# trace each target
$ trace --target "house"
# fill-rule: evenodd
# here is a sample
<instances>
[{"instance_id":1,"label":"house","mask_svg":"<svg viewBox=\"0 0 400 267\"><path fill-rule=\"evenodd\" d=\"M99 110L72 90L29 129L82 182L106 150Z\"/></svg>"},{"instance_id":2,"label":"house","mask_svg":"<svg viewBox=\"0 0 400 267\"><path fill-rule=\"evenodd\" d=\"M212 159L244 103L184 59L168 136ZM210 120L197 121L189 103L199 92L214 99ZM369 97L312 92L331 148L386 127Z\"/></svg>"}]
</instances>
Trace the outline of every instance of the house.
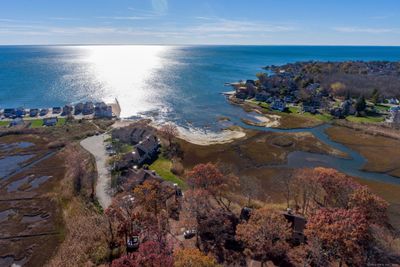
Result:
<instances>
[{"instance_id":1,"label":"house","mask_svg":"<svg viewBox=\"0 0 400 267\"><path fill-rule=\"evenodd\" d=\"M152 131L144 126L139 126L141 127L128 127L124 128L116 129L112 132L112 138L120 140L122 142L134 145L138 144L146 136L152 135Z\"/></svg>"},{"instance_id":2,"label":"house","mask_svg":"<svg viewBox=\"0 0 400 267\"><path fill-rule=\"evenodd\" d=\"M399 126L400 124L400 106L396 106L389 109L389 116L386 121L387 122L393 125Z\"/></svg>"},{"instance_id":3,"label":"house","mask_svg":"<svg viewBox=\"0 0 400 267\"><path fill-rule=\"evenodd\" d=\"M107 105L103 102L99 102L101 103L96 103L95 108L95 117L100 118L112 118L113 114L112 113L112 107Z\"/></svg>"},{"instance_id":4,"label":"house","mask_svg":"<svg viewBox=\"0 0 400 267\"><path fill-rule=\"evenodd\" d=\"M275 110L282 112L286 110L286 106L285 102L279 99L274 101L273 101L271 105L271 107L274 111Z\"/></svg>"},{"instance_id":5,"label":"house","mask_svg":"<svg viewBox=\"0 0 400 267\"><path fill-rule=\"evenodd\" d=\"M153 135L149 135L135 145L133 151L126 154L123 157L117 164L116 167L117 170L122 170L130 168L134 166L141 166L146 163L151 161L152 159L156 157L159 151L159 142L157 138Z\"/></svg>"},{"instance_id":6,"label":"house","mask_svg":"<svg viewBox=\"0 0 400 267\"><path fill-rule=\"evenodd\" d=\"M256 93L255 98L257 101L266 102L267 100L270 96L270 94L265 91L260 91L262 92Z\"/></svg>"},{"instance_id":7,"label":"house","mask_svg":"<svg viewBox=\"0 0 400 267\"><path fill-rule=\"evenodd\" d=\"M39 114L40 116L44 116L48 114L48 109L41 109Z\"/></svg>"},{"instance_id":8,"label":"house","mask_svg":"<svg viewBox=\"0 0 400 267\"><path fill-rule=\"evenodd\" d=\"M86 102L84 105L82 113L84 114L82 115L89 115L94 113L94 104L91 102Z\"/></svg>"},{"instance_id":9,"label":"house","mask_svg":"<svg viewBox=\"0 0 400 267\"><path fill-rule=\"evenodd\" d=\"M69 105L65 105L63 108L62 114L60 115L65 116L71 115L73 110L73 106Z\"/></svg>"},{"instance_id":10,"label":"house","mask_svg":"<svg viewBox=\"0 0 400 267\"><path fill-rule=\"evenodd\" d=\"M12 127L23 126L24 124L24 122L22 118L18 117L14 119L10 122L9 126Z\"/></svg>"},{"instance_id":11,"label":"house","mask_svg":"<svg viewBox=\"0 0 400 267\"><path fill-rule=\"evenodd\" d=\"M53 107L52 109L52 113L55 114L60 114L62 110L61 107Z\"/></svg>"},{"instance_id":12,"label":"house","mask_svg":"<svg viewBox=\"0 0 400 267\"><path fill-rule=\"evenodd\" d=\"M138 169L134 168L135 169L129 169L127 177L123 186L124 191L128 191L129 192L139 185L143 184L146 181L152 181L150 180L156 181L160 183L164 198L165 201L173 197L176 199L182 197L181 189L177 185L170 182L166 181L153 170L149 170L145 168Z\"/></svg>"},{"instance_id":13,"label":"house","mask_svg":"<svg viewBox=\"0 0 400 267\"><path fill-rule=\"evenodd\" d=\"M26 113L25 109L21 107L22 108L17 108L15 114L15 116L21 118L25 116L26 114Z\"/></svg>"},{"instance_id":14,"label":"house","mask_svg":"<svg viewBox=\"0 0 400 267\"><path fill-rule=\"evenodd\" d=\"M157 137L153 135L149 135L142 140L135 146L141 158L141 163L140 161L139 165L155 157L159 150L160 145Z\"/></svg>"},{"instance_id":15,"label":"house","mask_svg":"<svg viewBox=\"0 0 400 267\"><path fill-rule=\"evenodd\" d=\"M399 105L400 103L400 101L396 98L392 98L388 100L388 103L394 105Z\"/></svg>"},{"instance_id":16,"label":"house","mask_svg":"<svg viewBox=\"0 0 400 267\"><path fill-rule=\"evenodd\" d=\"M83 103L79 103L75 105L74 111L74 115L78 115L82 113L83 111L84 105Z\"/></svg>"},{"instance_id":17,"label":"house","mask_svg":"<svg viewBox=\"0 0 400 267\"><path fill-rule=\"evenodd\" d=\"M291 224L292 232L292 242L297 245L304 243L305 241L304 231L307 221L303 216L298 215L294 214L289 210L283 214L286 220Z\"/></svg>"},{"instance_id":18,"label":"house","mask_svg":"<svg viewBox=\"0 0 400 267\"><path fill-rule=\"evenodd\" d=\"M302 112L306 113L307 112L312 114L316 114L317 112L316 108L314 106L306 104L303 103L302 107L301 108Z\"/></svg>"},{"instance_id":19,"label":"house","mask_svg":"<svg viewBox=\"0 0 400 267\"><path fill-rule=\"evenodd\" d=\"M7 118L12 118L16 116L16 109L7 108L5 109L4 110L4 116Z\"/></svg>"},{"instance_id":20,"label":"house","mask_svg":"<svg viewBox=\"0 0 400 267\"><path fill-rule=\"evenodd\" d=\"M38 115L39 111L39 109L30 109L29 114L30 117L36 117Z\"/></svg>"},{"instance_id":21,"label":"house","mask_svg":"<svg viewBox=\"0 0 400 267\"><path fill-rule=\"evenodd\" d=\"M50 118L44 118L43 121L43 125L49 127L51 127L57 125L58 121L58 118L57 117L54 117Z\"/></svg>"}]
</instances>

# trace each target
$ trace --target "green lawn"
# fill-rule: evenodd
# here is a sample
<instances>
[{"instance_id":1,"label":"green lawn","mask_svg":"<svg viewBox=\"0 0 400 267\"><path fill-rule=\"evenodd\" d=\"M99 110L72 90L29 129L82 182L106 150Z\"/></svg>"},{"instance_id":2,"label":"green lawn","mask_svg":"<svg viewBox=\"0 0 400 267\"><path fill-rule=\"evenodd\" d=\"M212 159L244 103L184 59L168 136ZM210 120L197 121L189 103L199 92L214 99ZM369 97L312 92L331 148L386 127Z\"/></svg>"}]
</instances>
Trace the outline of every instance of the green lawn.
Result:
<instances>
[{"instance_id":1,"label":"green lawn","mask_svg":"<svg viewBox=\"0 0 400 267\"><path fill-rule=\"evenodd\" d=\"M303 113L299 113L300 109L299 107L290 106L288 109L289 113L293 113L292 114L306 117L320 120L326 122L328 122L332 120L334 118L329 114L325 113L321 114L314 114L316 115L307 112Z\"/></svg>"},{"instance_id":2,"label":"green lawn","mask_svg":"<svg viewBox=\"0 0 400 267\"><path fill-rule=\"evenodd\" d=\"M165 180L174 183L178 184L183 190L187 187L185 182L171 172L172 162L169 160L161 156L159 156L159 157L153 164L149 166L149 169L152 170L156 171L158 175L159 175Z\"/></svg>"},{"instance_id":3,"label":"green lawn","mask_svg":"<svg viewBox=\"0 0 400 267\"><path fill-rule=\"evenodd\" d=\"M351 122L360 123L376 123L383 122L385 119L383 117L379 116L371 116L363 117L351 116L347 116L346 119L347 120Z\"/></svg>"},{"instance_id":4,"label":"green lawn","mask_svg":"<svg viewBox=\"0 0 400 267\"><path fill-rule=\"evenodd\" d=\"M385 112L389 111L390 107L385 105L377 104L379 105L375 105L376 110L380 111L381 112Z\"/></svg>"},{"instance_id":5,"label":"green lawn","mask_svg":"<svg viewBox=\"0 0 400 267\"><path fill-rule=\"evenodd\" d=\"M66 121L66 118L58 118L57 126L61 126L65 125Z\"/></svg>"},{"instance_id":6,"label":"green lawn","mask_svg":"<svg viewBox=\"0 0 400 267\"><path fill-rule=\"evenodd\" d=\"M5 127L9 125L11 123L8 121L0 121L0 127L3 126L1 127Z\"/></svg>"},{"instance_id":7,"label":"green lawn","mask_svg":"<svg viewBox=\"0 0 400 267\"><path fill-rule=\"evenodd\" d=\"M38 128L43 126L43 119L33 119L35 120L30 120L31 125L29 126L32 128Z\"/></svg>"}]
</instances>

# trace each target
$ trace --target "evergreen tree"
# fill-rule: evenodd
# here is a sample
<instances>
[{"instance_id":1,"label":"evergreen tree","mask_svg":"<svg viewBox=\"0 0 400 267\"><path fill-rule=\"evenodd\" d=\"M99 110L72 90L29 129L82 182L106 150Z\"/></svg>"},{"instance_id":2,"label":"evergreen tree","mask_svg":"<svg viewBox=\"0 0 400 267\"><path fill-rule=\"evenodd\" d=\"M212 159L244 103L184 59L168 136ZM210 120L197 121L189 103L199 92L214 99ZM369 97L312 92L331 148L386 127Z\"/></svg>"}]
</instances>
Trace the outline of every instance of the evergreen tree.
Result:
<instances>
[{"instance_id":1,"label":"evergreen tree","mask_svg":"<svg viewBox=\"0 0 400 267\"><path fill-rule=\"evenodd\" d=\"M371 98L371 100L375 105L379 103L380 95L378 89L375 88L372 93Z\"/></svg>"},{"instance_id":2,"label":"evergreen tree","mask_svg":"<svg viewBox=\"0 0 400 267\"><path fill-rule=\"evenodd\" d=\"M359 113L364 111L366 108L366 103L365 98L364 96L360 96L357 100L355 105L355 109L356 109L358 116L359 114Z\"/></svg>"}]
</instances>

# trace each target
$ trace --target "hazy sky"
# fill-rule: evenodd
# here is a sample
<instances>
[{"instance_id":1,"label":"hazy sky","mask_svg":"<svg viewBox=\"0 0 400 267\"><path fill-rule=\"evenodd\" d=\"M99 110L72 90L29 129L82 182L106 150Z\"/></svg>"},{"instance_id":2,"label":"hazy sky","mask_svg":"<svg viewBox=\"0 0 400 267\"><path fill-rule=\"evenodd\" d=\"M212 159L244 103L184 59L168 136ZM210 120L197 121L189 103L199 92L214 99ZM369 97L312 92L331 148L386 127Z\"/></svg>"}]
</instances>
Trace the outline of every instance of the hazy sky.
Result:
<instances>
[{"instance_id":1,"label":"hazy sky","mask_svg":"<svg viewBox=\"0 0 400 267\"><path fill-rule=\"evenodd\" d=\"M270 44L373 45L400 45L400 0L395 0L0 0L0 44Z\"/></svg>"}]
</instances>

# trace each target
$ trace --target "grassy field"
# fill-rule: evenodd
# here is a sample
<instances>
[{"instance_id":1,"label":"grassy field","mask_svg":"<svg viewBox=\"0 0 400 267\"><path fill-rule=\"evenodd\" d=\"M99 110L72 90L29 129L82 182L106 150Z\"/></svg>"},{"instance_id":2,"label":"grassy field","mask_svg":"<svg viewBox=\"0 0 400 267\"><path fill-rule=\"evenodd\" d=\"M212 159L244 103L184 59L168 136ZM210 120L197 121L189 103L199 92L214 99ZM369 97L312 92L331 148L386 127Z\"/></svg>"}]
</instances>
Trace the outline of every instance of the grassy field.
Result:
<instances>
[{"instance_id":1,"label":"grassy field","mask_svg":"<svg viewBox=\"0 0 400 267\"><path fill-rule=\"evenodd\" d=\"M38 128L43 126L43 119L37 119L29 121L31 122L31 126L29 127L34 128Z\"/></svg>"},{"instance_id":2,"label":"grassy field","mask_svg":"<svg viewBox=\"0 0 400 267\"><path fill-rule=\"evenodd\" d=\"M66 118L58 118L57 126L61 126L65 125L66 121Z\"/></svg>"},{"instance_id":3,"label":"grassy field","mask_svg":"<svg viewBox=\"0 0 400 267\"><path fill-rule=\"evenodd\" d=\"M0 127L4 127L8 126L10 122L8 121L0 121Z\"/></svg>"},{"instance_id":4,"label":"grassy field","mask_svg":"<svg viewBox=\"0 0 400 267\"><path fill-rule=\"evenodd\" d=\"M384 121L385 119L383 117L379 116L369 116L363 117L351 116L347 116L346 119L347 120L351 122L358 123L379 123Z\"/></svg>"},{"instance_id":5,"label":"grassy field","mask_svg":"<svg viewBox=\"0 0 400 267\"><path fill-rule=\"evenodd\" d=\"M171 172L172 163L170 160L160 156L153 164L149 166L150 169L155 171L165 180L174 183L178 184L183 189L187 187L186 183L178 177Z\"/></svg>"},{"instance_id":6,"label":"grassy field","mask_svg":"<svg viewBox=\"0 0 400 267\"><path fill-rule=\"evenodd\" d=\"M367 134L363 132L343 127L330 127L326 132L332 140L346 145L358 152L367 159L367 163L362 169L368 171L386 173L400 177L400 164L399 160L400 156L400 150L395 148L400 147L400 141L392 138L388 138L383 136Z\"/></svg>"}]
</instances>

